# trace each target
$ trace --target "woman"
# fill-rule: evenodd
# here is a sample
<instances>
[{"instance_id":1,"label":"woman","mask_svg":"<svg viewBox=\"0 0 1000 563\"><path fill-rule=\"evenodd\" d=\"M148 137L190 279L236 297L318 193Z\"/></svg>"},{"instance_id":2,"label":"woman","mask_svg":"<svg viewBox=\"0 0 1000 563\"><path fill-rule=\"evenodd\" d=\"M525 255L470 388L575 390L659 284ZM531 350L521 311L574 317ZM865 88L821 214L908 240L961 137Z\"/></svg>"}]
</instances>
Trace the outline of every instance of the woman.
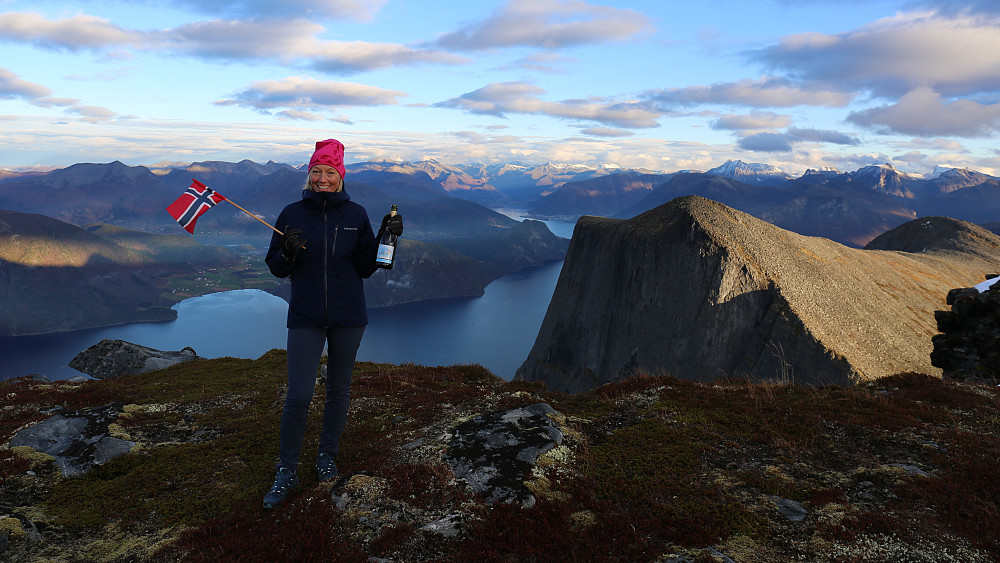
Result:
<instances>
[{"instance_id":1,"label":"woman","mask_svg":"<svg viewBox=\"0 0 1000 563\"><path fill-rule=\"evenodd\" d=\"M284 230L284 235L273 234L265 260L273 276L292 278L287 323L287 355L288 389L281 420L278 466L274 484L263 500L264 508L273 508L284 500L289 490L298 483L298 460L324 343L328 348L326 396L317 462L318 480L332 480L338 472L335 462L340 436L346 423L351 375L357 352L368 319L362 280L374 274L377 243L366 210L351 200L344 188L344 145L333 139L318 142L309 163L307 182L300 201L288 205L281 211L276 224ZM401 217L385 215L379 233L386 229L399 236L403 229Z\"/></svg>"}]
</instances>

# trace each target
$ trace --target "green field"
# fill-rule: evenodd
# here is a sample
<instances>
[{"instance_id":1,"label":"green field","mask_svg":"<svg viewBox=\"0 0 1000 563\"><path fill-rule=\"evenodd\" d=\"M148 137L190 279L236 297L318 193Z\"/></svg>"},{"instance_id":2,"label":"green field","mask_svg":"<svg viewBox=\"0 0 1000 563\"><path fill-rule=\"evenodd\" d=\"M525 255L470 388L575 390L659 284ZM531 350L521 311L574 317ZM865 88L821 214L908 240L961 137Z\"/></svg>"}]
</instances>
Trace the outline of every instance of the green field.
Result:
<instances>
[{"instance_id":1,"label":"green field","mask_svg":"<svg viewBox=\"0 0 1000 563\"><path fill-rule=\"evenodd\" d=\"M258 289L266 291L287 283L287 280L276 278L269 272L261 257L244 257L240 264L231 267L205 268L191 273L170 275L163 286L163 296L174 303L189 298L216 292L243 289Z\"/></svg>"}]
</instances>

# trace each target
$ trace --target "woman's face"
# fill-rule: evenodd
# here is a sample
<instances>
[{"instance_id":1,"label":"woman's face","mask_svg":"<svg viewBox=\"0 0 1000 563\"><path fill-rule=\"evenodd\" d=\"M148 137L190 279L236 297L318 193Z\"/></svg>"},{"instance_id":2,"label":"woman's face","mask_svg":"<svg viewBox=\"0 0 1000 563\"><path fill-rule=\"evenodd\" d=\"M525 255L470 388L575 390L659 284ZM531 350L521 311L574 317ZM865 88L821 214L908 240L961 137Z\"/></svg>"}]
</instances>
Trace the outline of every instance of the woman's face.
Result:
<instances>
[{"instance_id":1,"label":"woman's face","mask_svg":"<svg viewBox=\"0 0 1000 563\"><path fill-rule=\"evenodd\" d=\"M342 178L339 173L334 167L328 165L318 164L311 168L309 172L310 182L315 191L324 192L339 192L342 188Z\"/></svg>"}]
</instances>

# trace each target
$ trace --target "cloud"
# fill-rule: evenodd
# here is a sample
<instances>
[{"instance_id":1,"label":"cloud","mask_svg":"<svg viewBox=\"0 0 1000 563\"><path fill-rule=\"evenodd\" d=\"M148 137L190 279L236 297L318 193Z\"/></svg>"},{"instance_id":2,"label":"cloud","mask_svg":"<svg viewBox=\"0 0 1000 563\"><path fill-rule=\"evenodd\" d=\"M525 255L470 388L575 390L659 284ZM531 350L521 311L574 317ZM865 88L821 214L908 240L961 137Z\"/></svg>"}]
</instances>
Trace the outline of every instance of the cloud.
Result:
<instances>
[{"instance_id":1,"label":"cloud","mask_svg":"<svg viewBox=\"0 0 1000 563\"><path fill-rule=\"evenodd\" d=\"M215 20L186 24L167 31L148 33L146 43L147 47L202 57L232 59L296 59L318 52L321 46L314 36L325 29L317 24L301 20L262 20Z\"/></svg>"},{"instance_id":2,"label":"cloud","mask_svg":"<svg viewBox=\"0 0 1000 563\"><path fill-rule=\"evenodd\" d=\"M88 50L100 50L115 46L139 45L142 40L142 34L126 30L109 22L108 20L92 16L78 15L58 21L50 21L40 14L24 12L0 13L0 40L30 43L47 49Z\"/></svg>"},{"instance_id":3,"label":"cloud","mask_svg":"<svg viewBox=\"0 0 1000 563\"><path fill-rule=\"evenodd\" d=\"M464 141L475 143L483 143L488 142L493 137L490 137L481 133L472 131L459 131L451 133L451 135Z\"/></svg>"},{"instance_id":4,"label":"cloud","mask_svg":"<svg viewBox=\"0 0 1000 563\"><path fill-rule=\"evenodd\" d=\"M319 114L313 112L298 110L285 110L276 113L277 116L285 119L296 120L311 121L316 122L325 120L326 118Z\"/></svg>"},{"instance_id":5,"label":"cloud","mask_svg":"<svg viewBox=\"0 0 1000 563\"><path fill-rule=\"evenodd\" d=\"M810 141L843 145L859 145L860 141L855 137L837 131L800 128L789 128L785 133L796 140Z\"/></svg>"},{"instance_id":6,"label":"cloud","mask_svg":"<svg viewBox=\"0 0 1000 563\"><path fill-rule=\"evenodd\" d=\"M635 136L635 132L620 129L608 128L586 128L581 130L581 133L588 135L601 137L616 138Z\"/></svg>"},{"instance_id":7,"label":"cloud","mask_svg":"<svg viewBox=\"0 0 1000 563\"><path fill-rule=\"evenodd\" d=\"M752 58L784 74L803 81L838 85L849 90L867 89L877 96L898 97L918 87L928 86L945 95L966 96L982 92L1000 92L1000 26L995 19L969 16L942 17L927 13L901 15L877 21L870 25L842 34L805 33L784 37L779 44L752 53Z\"/></svg>"},{"instance_id":8,"label":"cloud","mask_svg":"<svg viewBox=\"0 0 1000 563\"><path fill-rule=\"evenodd\" d=\"M962 14L996 14L1000 15L1000 4L994 0L911 0L908 5L914 8L924 8L933 10L943 14L953 15Z\"/></svg>"},{"instance_id":9,"label":"cloud","mask_svg":"<svg viewBox=\"0 0 1000 563\"><path fill-rule=\"evenodd\" d=\"M969 154L971 151L959 142L953 139L941 138L915 138L905 143L906 147L914 147L921 150L928 150L936 152L948 152Z\"/></svg>"},{"instance_id":10,"label":"cloud","mask_svg":"<svg viewBox=\"0 0 1000 563\"><path fill-rule=\"evenodd\" d=\"M272 109L285 108L281 115L296 119L309 119L306 113L343 107L394 105L398 104L398 98L406 96L403 92L388 90L356 83L320 81L308 78L289 77L284 79L255 82L249 87L235 94L233 98L216 101L215 105L249 107L265 113Z\"/></svg>"},{"instance_id":11,"label":"cloud","mask_svg":"<svg viewBox=\"0 0 1000 563\"><path fill-rule=\"evenodd\" d=\"M749 114L738 115L734 114L723 115L710 125L714 130L755 131L756 133L744 136L739 143L741 147L750 150L777 152L787 152L796 142L805 141L845 145L859 145L858 139L837 131L790 127L783 133L761 130L787 128L791 121L789 116L768 112L756 111Z\"/></svg>"},{"instance_id":12,"label":"cloud","mask_svg":"<svg viewBox=\"0 0 1000 563\"><path fill-rule=\"evenodd\" d=\"M93 123L108 121L118 118L118 114L106 108L97 106L81 105L75 105L67 108L67 112L79 115L84 122Z\"/></svg>"},{"instance_id":13,"label":"cloud","mask_svg":"<svg viewBox=\"0 0 1000 563\"><path fill-rule=\"evenodd\" d=\"M38 98L31 100L31 103L36 106L48 108L53 107L70 107L78 104L81 100L70 98L42 97L44 98Z\"/></svg>"},{"instance_id":14,"label":"cloud","mask_svg":"<svg viewBox=\"0 0 1000 563\"><path fill-rule=\"evenodd\" d=\"M526 70L535 71L553 74L568 72L558 66L565 62L577 62L576 59L568 58L554 52L540 52L538 53L533 53L516 61L515 65L519 68Z\"/></svg>"},{"instance_id":15,"label":"cloud","mask_svg":"<svg viewBox=\"0 0 1000 563\"><path fill-rule=\"evenodd\" d=\"M916 151L911 151L901 155L897 155L893 157L893 161L903 162L911 164L915 163L919 163L923 162L927 160L927 155Z\"/></svg>"},{"instance_id":16,"label":"cloud","mask_svg":"<svg viewBox=\"0 0 1000 563\"><path fill-rule=\"evenodd\" d=\"M53 21L32 13L0 13L0 39L32 43L48 49L87 50L103 52L126 48L186 55L198 58L232 60L273 60L288 64L297 64L333 74L346 74L375 69L418 64L461 64L468 61L464 57L438 50L417 49L398 44L355 41L324 41L316 38L326 29L317 23L301 19L214 20L187 24L166 30L144 31L125 30L99 18L88 16L79 16Z\"/></svg>"},{"instance_id":17,"label":"cloud","mask_svg":"<svg viewBox=\"0 0 1000 563\"><path fill-rule=\"evenodd\" d=\"M313 56L311 67L320 71L337 74L342 74L398 66L408 66L421 63L432 64L446 64L450 65L467 63L468 59L442 51L414 49L402 45L379 43L355 42L324 42Z\"/></svg>"},{"instance_id":18,"label":"cloud","mask_svg":"<svg viewBox=\"0 0 1000 563\"><path fill-rule=\"evenodd\" d=\"M298 17L342 20L371 21L387 0L174 0L174 4L186 6L202 13L231 16L235 15L252 17L269 16L285 17L291 14Z\"/></svg>"},{"instance_id":19,"label":"cloud","mask_svg":"<svg viewBox=\"0 0 1000 563\"><path fill-rule=\"evenodd\" d=\"M60 107L64 108L65 113L74 114L80 116L82 121L93 123L107 121L120 117L114 111L98 106L82 105L78 99L53 97L51 89L42 85L23 80L19 76L5 68L0 67L0 99L21 99L33 105L45 108Z\"/></svg>"},{"instance_id":20,"label":"cloud","mask_svg":"<svg viewBox=\"0 0 1000 563\"><path fill-rule=\"evenodd\" d=\"M756 111L749 114L738 115L734 114L723 115L710 125L713 129L728 130L752 130L771 129L787 127L791 121L790 117L786 115L781 115L769 112Z\"/></svg>"},{"instance_id":21,"label":"cloud","mask_svg":"<svg viewBox=\"0 0 1000 563\"><path fill-rule=\"evenodd\" d=\"M809 88L785 78L775 77L766 77L756 80L746 79L733 82L716 83L708 86L694 86L682 88L673 88L647 91L643 94L644 98L666 105L733 104L754 107L785 107L802 106L845 107L854 99L855 94L819 87Z\"/></svg>"},{"instance_id":22,"label":"cloud","mask_svg":"<svg viewBox=\"0 0 1000 563\"><path fill-rule=\"evenodd\" d=\"M163 45L171 51L188 53L192 56L233 60L248 59L272 59L288 62L300 61L317 70L335 74L346 74L369 70L420 63L455 64L467 62L463 57L440 51L416 49L397 44L356 41L322 41L315 38L325 29L321 26L306 20L216 20L185 25L159 35Z\"/></svg>"},{"instance_id":23,"label":"cloud","mask_svg":"<svg viewBox=\"0 0 1000 563\"><path fill-rule=\"evenodd\" d=\"M522 46L551 49L628 40L650 29L650 22L646 16L634 10L593 5L581 0L507 0L487 19L453 32L442 35L434 44L448 48L463 50L478 50L507 47Z\"/></svg>"},{"instance_id":24,"label":"cloud","mask_svg":"<svg viewBox=\"0 0 1000 563\"><path fill-rule=\"evenodd\" d=\"M804 141L836 144L843 145L858 145L859 141L857 139L836 131L798 128L789 128L783 133L768 131L763 131L744 136L737 142L742 149L763 152L791 152L797 143Z\"/></svg>"},{"instance_id":25,"label":"cloud","mask_svg":"<svg viewBox=\"0 0 1000 563\"><path fill-rule=\"evenodd\" d=\"M771 132L762 132L744 137L739 141L739 145L742 149L761 152L790 152L792 149L791 141L793 140L789 135Z\"/></svg>"},{"instance_id":26,"label":"cloud","mask_svg":"<svg viewBox=\"0 0 1000 563\"><path fill-rule=\"evenodd\" d=\"M970 100L960 100L946 101L939 93L928 87L920 87L901 97L897 103L877 107L850 113L846 120L863 126L886 131L925 137L941 136L986 137L1000 131L1000 102L986 105Z\"/></svg>"},{"instance_id":27,"label":"cloud","mask_svg":"<svg viewBox=\"0 0 1000 563\"><path fill-rule=\"evenodd\" d=\"M0 67L0 99L11 99L20 98L33 103L40 99L50 96L53 92L48 87L23 80L19 76L5 68Z\"/></svg>"},{"instance_id":28,"label":"cloud","mask_svg":"<svg viewBox=\"0 0 1000 563\"><path fill-rule=\"evenodd\" d=\"M650 109L647 104L636 102L615 102L597 99L574 99L551 102L542 100L538 95L543 94L544 90L531 84L523 82L494 83L452 99L434 104L434 106L460 109L473 113L505 117L509 113L541 115L565 119L593 121L618 127L631 128L644 128L659 127L657 120L662 114Z\"/></svg>"},{"instance_id":29,"label":"cloud","mask_svg":"<svg viewBox=\"0 0 1000 563\"><path fill-rule=\"evenodd\" d=\"M439 107L449 107L461 109L474 113L505 117L507 113L538 114L569 119L585 119L627 127L655 127L658 114L644 109L640 104L604 102L593 100L566 100L555 102L544 101L535 94L545 93L543 89L524 82L509 82L492 84L480 89L435 105Z\"/></svg>"}]
</instances>

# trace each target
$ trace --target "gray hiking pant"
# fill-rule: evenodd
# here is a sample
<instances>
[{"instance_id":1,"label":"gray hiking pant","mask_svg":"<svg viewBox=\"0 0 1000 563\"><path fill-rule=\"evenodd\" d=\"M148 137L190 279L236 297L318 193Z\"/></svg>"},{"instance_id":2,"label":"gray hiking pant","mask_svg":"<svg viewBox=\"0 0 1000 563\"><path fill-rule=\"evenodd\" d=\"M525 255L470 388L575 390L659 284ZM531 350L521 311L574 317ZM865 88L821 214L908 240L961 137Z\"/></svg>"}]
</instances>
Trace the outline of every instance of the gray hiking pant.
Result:
<instances>
[{"instance_id":1,"label":"gray hiking pant","mask_svg":"<svg viewBox=\"0 0 1000 563\"><path fill-rule=\"evenodd\" d=\"M304 436L309 406L312 400L324 343L328 345L326 396L318 452L337 456L340 436L345 426L349 403L351 376L357 353L365 327L360 327L310 328L288 329L287 352L288 390L281 420L279 451L279 465L296 471Z\"/></svg>"}]
</instances>

